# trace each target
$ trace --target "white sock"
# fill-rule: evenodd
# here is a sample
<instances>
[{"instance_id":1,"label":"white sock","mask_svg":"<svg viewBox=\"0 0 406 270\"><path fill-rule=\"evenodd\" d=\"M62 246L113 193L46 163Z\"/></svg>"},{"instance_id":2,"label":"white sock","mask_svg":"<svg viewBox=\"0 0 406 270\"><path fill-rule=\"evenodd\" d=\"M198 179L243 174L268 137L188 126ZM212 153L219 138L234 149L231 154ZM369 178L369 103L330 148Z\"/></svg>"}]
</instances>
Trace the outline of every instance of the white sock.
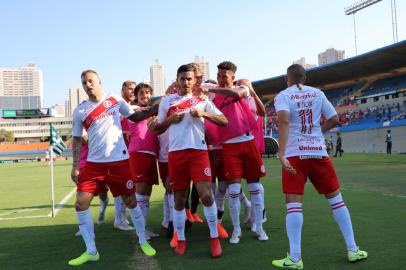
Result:
<instances>
[{"instance_id":1,"label":"white sock","mask_svg":"<svg viewBox=\"0 0 406 270\"><path fill-rule=\"evenodd\" d=\"M263 198L261 194L260 185L259 183L249 183L248 186L250 193L253 207L252 211L255 212L255 221L257 228L257 232L261 232L263 230L262 227L262 216L264 207L264 203Z\"/></svg>"},{"instance_id":2,"label":"white sock","mask_svg":"<svg viewBox=\"0 0 406 270\"><path fill-rule=\"evenodd\" d=\"M243 190L241 189L240 188L240 192L239 196L240 202L242 202L243 203L245 207L251 207L251 203L246 196Z\"/></svg>"},{"instance_id":3,"label":"white sock","mask_svg":"<svg viewBox=\"0 0 406 270\"><path fill-rule=\"evenodd\" d=\"M179 211L175 209L174 210L173 214L174 216L173 224L178 236L178 240L185 241L185 230L186 214L185 209Z\"/></svg>"},{"instance_id":4,"label":"white sock","mask_svg":"<svg viewBox=\"0 0 406 270\"><path fill-rule=\"evenodd\" d=\"M355 242L354 236L351 219L348 209L345 205L343 200L340 192L335 198L327 199L332 209L333 216L339 227L346 242L347 250L353 251L357 251L357 246Z\"/></svg>"},{"instance_id":5,"label":"white sock","mask_svg":"<svg viewBox=\"0 0 406 270\"><path fill-rule=\"evenodd\" d=\"M174 219L174 194L172 193L170 194L168 194L169 209L170 213L170 221L173 221Z\"/></svg>"},{"instance_id":6,"label":"white sock","mask_svg":"<svg viewBox=\"0 0 406 270\"><path fill-rule=\"evenodd\" d=\"M145 223L143 215L139 205L138 204L135 208L131 209L129 207L129 212L137 234L139 241L140 244L142 244L146 242L145 233Z\"/></svg>"},{"instance_id":7,"label":"white sock","mask_svg":"<svg viewBox=\"0 0 406 270\"><path fill-rule=\"evenodd\" d=\"M212 238L216 238L218 237L217 224L217 208L215 203L214 201L212 205L208 207L204 206L204 214L206 218L209 227L210 233L210 237Z\"/></svg>"},{"instance_id":8,"label":"white sock","mask_svg":"<svg viewBox=\"0 0 406 270\"><path fill-rule=\"evenodd\" d=\"M241 188L241 184L237 183L233 183L228 186L229 198L229 204L230 214L233 226L234 231L241 231L239 215L240 215L240 207L241 209L240 203L240 199L239 199Z\"/></svg>"},{"instance_id":9,"label":"white sock","mask_svg":"<svg viewBox=\"0 0 406 270\"><path fill-rule=\"evenodd\" d=\"M139 205L141 209L143 216L144 216L145 224L147 224L147 221L149 209L149 198L151 198L147 195L143 195L136 193L136 194L137 205Z\"/></svg>"},{"instance_id":10,"label":"white sock","mask_svg":"<svg viewBox=\"0 0 406 270\"><path fill-rule=\"evenodd\" d=\"M224 204L227 188L227 183L224 181L220 181L219 180L217 189L215 193L215 202L219 211L224 212Z\"/></svg>"},{"instance_id":11,"label":"white sock","mask_svg":"<svg viewBox=\"0 0 406 270\"><path fill-rule=\"evenodd\" d=\"M123 201L121 197L122 196L116 196L118 197L114 197L115 214L115 218L114 223L117 224L121 224L122 222L122 215Z\"/></svg>"},{"instance_id":12,"label":"white sock","mask_svg":"<svg viewBox=\"0 0 406 270\"><path fill-rule=\"evenodd\" d=\"M88 252L93 255L97 254L97 249L96 249L93 230L94 226L92 218L89 209L82 211L76 211L76 214L81 235L85 243L87 252Z\"/></svg>"},{"instance_id":13,"label":"white sock","mask_svg":"<svg viewBox=\"0 0 406 270\"><path fill-rule=\"evenodd\" d=\"M99 198L100 203L100 207L99 211L100 213L104 213L109 202L109 198L107 196L105 200L103 200Z\"/></svg>"},{"instance_id":14,"label":"white sock","mask_svg":"<svg viewBox=\"0 0 406 270\"><path fill-rule=\"evenodd\" d=\"M299 261L301 258L301 234L303 222L302 203L286 203L287 210L286 219L286 229L289 240L290 250L290 255L291 259L295 262Z\"/></svg>"},{"instance_id":15,"label":"white sock","mask_svg":"<svg viewBox=\"0 0 406 270\"><path fill-rule=\"evenodd\" d=\"M169 223L170 219L170 211L168 194L165 193L164 195L163 202L163 224L167 225Z\"/></svg>"}]
</instances>

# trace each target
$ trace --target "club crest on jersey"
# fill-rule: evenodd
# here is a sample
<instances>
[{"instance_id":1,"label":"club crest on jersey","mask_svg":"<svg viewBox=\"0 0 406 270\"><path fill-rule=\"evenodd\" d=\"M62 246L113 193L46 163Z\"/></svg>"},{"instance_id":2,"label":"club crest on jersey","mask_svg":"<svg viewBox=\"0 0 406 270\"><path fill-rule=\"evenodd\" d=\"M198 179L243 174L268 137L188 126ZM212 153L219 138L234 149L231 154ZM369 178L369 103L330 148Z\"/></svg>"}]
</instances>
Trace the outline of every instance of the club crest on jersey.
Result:
<instances>
[{"instance_id":1,"label":"club crest on jersey","mask_svg":"<svg viewBox=\"0 0 406 270\"><path fill-rule=\"evenodd\" d=\"M193 106L194 106L199 103L199 100L198 100L194 98L193 98L191 99L190 100L190 105Z\"/></svg>"},{"instance_id":2,"label":"club crest on jersey","mask_svg":"<svg viewBox=\"0 0 406 270\"><path fill-rule=\"evenodd\" d=\"M204 174L207 176L211 176L211 169L207 167L207 168L204 169Z\"/></svg>"},{"instance_id":3,"label":"club crest on jersey","mask_svg":"<svg viewBox=\"0 0 406 270\"><path fill-rule=\"evenodd\" d=\"M103 106L106 108L108 108L112 106L112 102L110 100L106 100L103 102Z\"/></svg>"},{"instance_id":4,"label":"club crest on jersey","mask_svg":"<svg viewBox=\"0 0 406 270\"><path fill-rule=\"evenodd\" d=\"M265 167L264 164L262 164L260 169L262 173L263 173L267 172L265 171Z\"/></svg>"},{"instance_id":5,"label":"club crest on jersey","mask_svg":"<svg viewBox=\"0 0 406 270\"><path fill-rule=\"evenodd\" d=\"M131 189L129 190L133 189L134 185L134 184L132 180L128 180L126 183L126 185L127 189Z\"/></svg>"}]
</instances>

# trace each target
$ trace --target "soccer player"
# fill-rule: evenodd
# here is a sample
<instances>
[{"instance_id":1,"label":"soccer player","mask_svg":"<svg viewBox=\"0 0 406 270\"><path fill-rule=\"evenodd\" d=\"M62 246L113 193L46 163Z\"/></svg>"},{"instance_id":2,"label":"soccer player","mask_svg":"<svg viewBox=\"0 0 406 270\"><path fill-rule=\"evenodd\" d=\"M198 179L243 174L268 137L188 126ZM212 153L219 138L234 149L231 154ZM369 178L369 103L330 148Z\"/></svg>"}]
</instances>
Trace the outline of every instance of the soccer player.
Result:
<instances>
[{"instance_id":1,"label":"soccer player","mask_svg":"<svg viewBox=\"0 0 406 270\"><path fill-rule=\"evenodd\" d=\"M126 208L125 204L120 196L114 197L115 215L115 219L113 225L114 229L125 230L134 230L134 227L130 226L127 219ZM134 81L128 80L123 82L121 91L121 95L124 100L128 104L133 108L132 104L134 103L135 99L134 90L136 86L136 82ZM128 120L126 117L121 117L121 123L123 135L124 140L127 147L128 148L130 140L130 134Z\"/></svg>"},{"instance_id":2,"label":"soccer player","mask_svg":"<svg viewBox=\"0 0 406 270\"><path fill-rule=\"evenodd\" d=\"M92 70L82 71L81 78L83 87L89 98L80 104L74 111L72 132L73 138L73 145L72 149L73 161L71 175L72 180L77 184L77 193L75 207L80 231L86 246L86 251L80 256L67 262L72 266L81 265L90 261L98 261L100 256L96 248L94 236L94 227L92 218L88 208L94 196L100 190L101 186L107 183L114 197L121 195L129 210L131 218L136 229L141 250L148 256L153 256L156 252L145 239L145 222L140 207L136 205L134 185L128 166L128 151L124 141L120 123L120 114L131 118L132 110L124 100L114 95L104 95L101 86L101 81L97 73ZM83 128L88 132L88 145L89 151L86 164L82 171L79 171L79 164L80 150L82 142Z\"/></svg>"},{"instance_id":3,"label":"soccer player","mask_svg":"<svg viewBox=\"0 0 406 270\"><path fill-rule=\"evenodd\" d=\"M245 178L247 181L252 200L253 208L255 215L256 233L259 241L267 241L268 237L263 229L262 222L262 218L264 207L263 187L259 180L266 175L264 165L253 135L253 131L257 129L256 121L245 100L250 94L249 88L243 85L237 87L233 87L233 82L235 79L236 65L228 61L220 63L217 67L218 69L217 78L219 89L210 89L210 92L216 93L213 102L223 113L228 118L228 125L226 128L218 127L219 141L223 142L223 149L222 154L226 179L228 184L230 214L233 225L233 231L232 236L229 241L233 244L239 243L241 235L240 218L240 209L241 179Z\"/></svg>"},{"instance_id":4,"label":"soccer player","mask_svg":"<svg viewBox=\"0 0 406 270\"><path fill-rule=\"evenodd\" d=\"M169 128L169 150L168 157L170 185L175 195L174 225L178 238L178 243L174 251L179 255L183 255L186 251L185 224L186 219L185 206L187 194L187 190L190 185L190 179L195 184L201 201L204 206L204 213L209 226L211 241L211 256L214 258L222 256L222 250L218 236L217 225L217 210L211 192L211 173L204 131L204 121L211 121L219 125L227 125L227 120L223 114L206 98L200 98L192 95L192 91L196 81L193 65L181 65L177 71L177 81L178 89L177 93L164 98L161 102L159 108L158 119L155 123L155 129L161 132Z\"/></svg>"},{"instance_id":5,"label":"soccer player","mask_svg":"<svg viewBox=\"0 0 406 270\"><path fill-rule=\"evenodd\" d=\"M157 133L148 129L147 123L149 119L147 118L141 121L135 122L129 121L130 139L130 143L128 148L130 155L129 161L131 174L136 184L136 195L137 203L141 208L145 221L146 227L150 204L150 197L152 190L152 186L158 184L157 157L159 149L159 145ZM134 92L137 104L134 110L145 108L150 105L151 97L153 93L153 89L150 85L143 83L139 83L135 88ZM160 236L146 229L147 240L148 239Z\"/></svg>"},{"instance_id":6,"label":"soccer player","mask_svg":"<svg viewBox=\"0 0 406 270\"><path fill-rule=\"evenodd\" d=\"M303 85L306 79L304 67L294 64L287 69L286 81L288 88L279 93L275 99L275 106L277 113L279 136L279 158L282 165L282 184L286 199L287 212L286 217L286 227L290 248L290 252L286 258L272 261L273 266L294 269L303 269L303 262L301 256L301 233L303 221L302 202L305 183L308 177L319 193L324 194L331 207L333 216L340 228L347 247L348 261L353 262L367 258L367 252L360 250L355 243L350 215L339 189L339 182L332 163L326 152L323 133L339 124L337 113L322 91L315 88ZM327 119L323 126L319 126L322 115Z\"/></svg>"}]
</instances>

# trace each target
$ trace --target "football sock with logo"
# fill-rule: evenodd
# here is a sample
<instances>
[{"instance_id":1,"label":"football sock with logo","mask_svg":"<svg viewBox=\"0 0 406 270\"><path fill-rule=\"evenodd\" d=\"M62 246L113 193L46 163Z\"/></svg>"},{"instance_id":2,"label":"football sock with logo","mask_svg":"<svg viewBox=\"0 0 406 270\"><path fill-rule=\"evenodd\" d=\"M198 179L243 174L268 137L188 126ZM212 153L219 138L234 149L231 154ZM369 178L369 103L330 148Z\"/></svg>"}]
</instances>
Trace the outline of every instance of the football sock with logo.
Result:
<instances>
[{"instance_id":1,"label":"football sock with logo","mask_svg":"<svg viewBox=\"0 0 406 270\"><path fill-rule=\"evenodd\" d=\"M145 223L143 215L141 209L139 205L138 205L134 208L129 208L129 212L133 223L136 230L136 233L138 237L140 245L146 242L145 231Z\"/></svg>"},{"instance_id":2,"label":"football sock with logo","mask_svg":"<svg viewBox=\"0 0 406 270\"><path fill-rule=\"evenodd\" d=\"M85 243L87 252L88 252L93 255L97 254L97 249L96 249L93 230L93 226L94 226L93 222L89 209L82 211L76 211L77 221L78 219L79 228L82 237Z\"/></svg>"},{"instance_id":3,"label":"football sock with logo","mask_svg":"<svg viewBox=\"0 0 406 270\"><path fill-rule=\"evenodd\" d=\"M175 209L174 210L174 217L173 224L178 236L178 240L184 241L185 239L185 228L186 214L185 209L179 211Z\"/></svg>"},{"instance_id":4,"label":"football sock with logo","mask_svg":"<svg viewBox=\"0 0 406 270\"><path fill-rule=\"evenodd\" d=\"M289 240L290 250L290 257L295 263L301 259L301 234L303 222L302 203L286 203L287 210L286 219L286 229Z\"/></svg>"},{"instance_id":5,"label":"football sock with logo","mask_svg":"<svg viewBox=\"0 0 406 270\"><path fill-rule=\"evenodd\" d=\"M240 207L241 209L240 203L240 199L239 199L241 188L241 184L237 183L233 183L228 186L229 196L229 206L230 214L234 230L235 231L241 231L239 215L240 215Z\"/></svg>"},{"instance_id":6,"label":"football sock with logo","mask_svg":"<svg viewBox=\"0 0 406 270\"><path fill-rule=\"evenodd\" d=\"M348 250L353 251L357 251L357 246L355 242L354 236L351 219L348 209L345 205L342 197L341 193L335 197L327 200L331 207L333 216L339 227L345 240Z\"/></svg>"},{"instance_id":7,"label":"football sock with logo","mask_svg":"<svg viewBox=\"0 0 406 270\"><path fill-rule=\"evenodd\" d=\"M209 227L210 233L210 237L212 238L216 238L218 237L217 224L217 208L215 203L214 201L212 205L208 207L204 206L204 214L206 218Z\"/></svg>"}]
</instances>

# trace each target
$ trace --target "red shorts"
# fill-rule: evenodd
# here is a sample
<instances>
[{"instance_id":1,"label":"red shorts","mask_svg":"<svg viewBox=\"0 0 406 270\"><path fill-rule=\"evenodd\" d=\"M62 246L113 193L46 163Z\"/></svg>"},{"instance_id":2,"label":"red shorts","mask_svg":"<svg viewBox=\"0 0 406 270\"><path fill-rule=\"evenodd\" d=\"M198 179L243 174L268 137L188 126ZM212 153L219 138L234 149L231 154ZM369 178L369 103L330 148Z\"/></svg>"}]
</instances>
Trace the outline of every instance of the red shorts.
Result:
<instances>
[{"instance_id":1,"label":"red shorts","mask_svg":"<svg viewBox=\"0 0 406 270\"><path fill-rule=\"evenodd\" d=\"M95 195L99 195L101 193L107 193L109 189L108 190L108 186L106 183L102 184L101 184L98 190L97 194L92 193ZM83 167L81 168L80 169L80 175L84 174L83 173L83 171L84 167Z\"/></svg>"},{"instance_id":2,"label":"red shorts","mask_svg":"<svg viewBox=\"0 0 406 270\"><path fill-rule=\"evenodd\" d=\"M254 139L253 140L237 143L223 144L223 151L222 153L226 180L229 182L233 180L245 178L248 183L258 180L266 175L265 168L262 160L261 155Z\"/></svg>"},{"instance_id":3,"label":"red shorts","mask_svg":"<svg viewBox=\"0 0 406 270\"><path fill-rule=\"evenodd\" d=\"M135 183L147 183L151 185L159 184L158 179L158 175L156 161L156 156L148 153L138 152L132 152L129 159L130 169L132 177Z\"/></svg>"},{"instance_id":4,"label":"red shorts","mask_svg":"<svg viewBox=\"0 0 406 270\"><path fill-rule=\"evenodd\" d=\"M209 155L210 163L212 171L212 178L214 182L215 180L216 176L217 177L219 181L225 181L226 177L225 179L224 164L222 154L222 149L212 149L214 150L209 150Z\"/></svg>"},{"instance_id":5,"label":"red shorts","mask_svg":"<svg viewBox=\"0 0 406 270\"><path fill-rule=\"evenodd\" d=\"M172 190L185 190L189 188L191 179L195 183L203 181L211 182L211 172L210 163L207 150L185 149L186 150L173 151L168 153L170 186Z\"/></svg>"},{"instance_id":6,"label":"red shorts","mask_svg":"<svg viewBox=\"0 0 406 270\"><path fill-rule=\"evenodd\" d=\"M105 190L105 185L107 184L111 191L114 197L122 195L127 196L133 195L135 192L134 183L131 177L128 160L104 163L86 162L86 164L81 171L77 188L77 192L87 192L96 195L101 192Z\"/></svg>"},{"instance_id":7,"label":"red shorts","mask_svg":"<svg viewBox=\"0 0 406 270\"><path fill-rule=\"evenodd\" d=\"M287 158L292 166L296 169L297 173L296 175L292 175L288 173L282 168L282 180L283 192L286 194L298 194L302 195L304 192L304 187L308 177L320 195L330 193L339 189L340 185L335 170L331 161L329 157L324 157L321 159L301 159L297 156Z\"/></svg>"},{"instance_id":8,"label":"red shorts","mask_svg":"<svg viewBox=\"0 0 406 270\"><path fill-rule=\"evenodd\" d=\"M168 177L168 162L160 162L158 163L159 173L160 177L163 183L165 184L166 180Z\"/></svg>"}]
</instances>

